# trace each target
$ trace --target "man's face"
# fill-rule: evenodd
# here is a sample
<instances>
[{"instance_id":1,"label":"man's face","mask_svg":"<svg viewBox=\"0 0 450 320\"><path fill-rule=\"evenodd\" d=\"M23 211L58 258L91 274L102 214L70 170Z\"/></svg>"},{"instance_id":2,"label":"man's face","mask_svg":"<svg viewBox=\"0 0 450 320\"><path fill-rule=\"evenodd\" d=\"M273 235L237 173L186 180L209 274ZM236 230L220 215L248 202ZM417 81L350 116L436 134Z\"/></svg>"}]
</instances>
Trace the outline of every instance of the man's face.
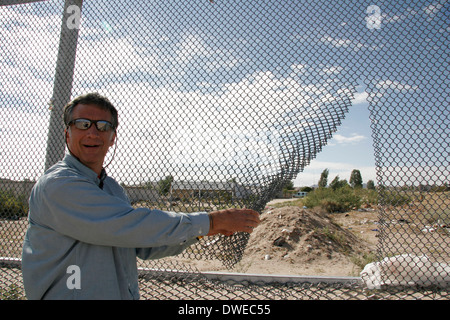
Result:
<instances>
[{"instance_id":1,"label":"man's face","mask_svg":"<svg viewBox=\"0 0 450 320\"><path fill-rule=\"evenodd\" d=\"M98 131L95 124L92 124L90 128L86 130L78 129L75 125L71 125L66 131L66 138L67 144L71 152L85 165L90 168L99 175L103 166L104 159L110 146L113 146L116 135L113 129L104 132ZM79 119L98 120L103 120L112 122L112 116L110 111L103 109L96 105L92 104L87 105L83 104L79 104L74 107L71 120Z\"/></svg>"}]
</instances>

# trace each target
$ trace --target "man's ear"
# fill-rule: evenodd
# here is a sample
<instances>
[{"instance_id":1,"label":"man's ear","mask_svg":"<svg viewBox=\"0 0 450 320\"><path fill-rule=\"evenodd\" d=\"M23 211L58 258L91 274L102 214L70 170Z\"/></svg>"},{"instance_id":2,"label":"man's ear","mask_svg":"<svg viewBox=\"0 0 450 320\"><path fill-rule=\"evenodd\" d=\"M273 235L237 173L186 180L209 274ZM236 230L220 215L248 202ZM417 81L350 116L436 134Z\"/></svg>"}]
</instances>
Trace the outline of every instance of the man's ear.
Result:
<instances>
[{"instance_id":1,"label":"man's ear","mask_svg":"<svg viewBox=\"0 0 450 320\"><path fill-rule=\"evenodd\" d=\"M68 130L67 126L64 130L65 140L66 144L68 144Z\"/></svg>"}]
</instances>

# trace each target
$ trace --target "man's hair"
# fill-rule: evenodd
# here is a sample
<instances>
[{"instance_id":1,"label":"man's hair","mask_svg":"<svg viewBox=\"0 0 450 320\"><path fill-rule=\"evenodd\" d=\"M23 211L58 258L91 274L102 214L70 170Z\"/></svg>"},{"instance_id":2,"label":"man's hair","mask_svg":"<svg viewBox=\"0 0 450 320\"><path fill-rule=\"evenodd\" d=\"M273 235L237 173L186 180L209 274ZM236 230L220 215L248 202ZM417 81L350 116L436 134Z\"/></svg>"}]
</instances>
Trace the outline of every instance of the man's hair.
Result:
<instances>
[{"instance_id":1,"label":"man's hair","mask_svg":"<svg viewBox=\"0 0 450 320\"><path fill-rule=\"evenodd\" d=\"M64 123L67 127L72 118L72 115L74 107L79 104L92 104L96 105L105 110L111 111L112 119L112 123L114 130L118 128L118 113L116 109L113 104L109 100L109 99L95 92L93 93L88 93L77 97L71 101L64 107L64 111L63 116Z\"/></svg>"}]
</instances>

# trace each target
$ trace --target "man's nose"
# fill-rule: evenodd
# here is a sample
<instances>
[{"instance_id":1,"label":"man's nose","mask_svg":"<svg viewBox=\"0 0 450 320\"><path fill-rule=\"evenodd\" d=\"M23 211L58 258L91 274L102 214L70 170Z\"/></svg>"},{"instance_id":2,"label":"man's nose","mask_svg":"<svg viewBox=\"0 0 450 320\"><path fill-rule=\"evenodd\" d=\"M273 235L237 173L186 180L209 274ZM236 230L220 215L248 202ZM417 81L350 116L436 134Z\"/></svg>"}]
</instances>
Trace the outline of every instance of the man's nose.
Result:
<instances>
[{"instance_id":1,"label":"man's nose","mask_svg":"<svg viewBox=\"0 0 450 320\"><path fill-rule=\"evenodd\" d=\"M87 135L90 135L99 136L100 133L97 128L95 124L93 122L92 125L87 130Z\"/></svg>"}]
</instances>

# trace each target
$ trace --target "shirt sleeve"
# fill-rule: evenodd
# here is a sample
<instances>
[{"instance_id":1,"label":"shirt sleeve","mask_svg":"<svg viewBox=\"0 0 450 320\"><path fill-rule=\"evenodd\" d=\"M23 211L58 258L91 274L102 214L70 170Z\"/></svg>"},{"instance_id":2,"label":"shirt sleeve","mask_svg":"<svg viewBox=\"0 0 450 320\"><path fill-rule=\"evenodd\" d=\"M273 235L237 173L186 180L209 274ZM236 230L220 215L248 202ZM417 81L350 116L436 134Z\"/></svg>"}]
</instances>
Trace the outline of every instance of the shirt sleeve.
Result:
<instances>
[{"instance_id":1,"label":"shirt sleeve","mask_svg":"<svg viewBox=\"0 0 450 320\"><path fill-rule=\"evenodd\" d=\"M30 217L34 222L50 228L62 234L87 243L98 245L139 248L174 246L178 246L209 232L209 218L206 212L188 213L179 213L143 208L133 208L130 203L120 198L105 192L93 183L82 177L55 177L50 181L40 184L33 193L30 199Z\"/></svg>"},{"instance_id":2,"label":"shirt sleeve","mask_svg":"<svg viewBox=\"0 0 450 320\"><path fill-rule=\"evenodd\" d=\"M136 248L136 254L140 259L147 260L153 260L162 258L170 256L176 255L182 252L188 247L199 241L196 237L178 245L170 246L166 246L146 248Z\"/></svg>"}]
</instances>

